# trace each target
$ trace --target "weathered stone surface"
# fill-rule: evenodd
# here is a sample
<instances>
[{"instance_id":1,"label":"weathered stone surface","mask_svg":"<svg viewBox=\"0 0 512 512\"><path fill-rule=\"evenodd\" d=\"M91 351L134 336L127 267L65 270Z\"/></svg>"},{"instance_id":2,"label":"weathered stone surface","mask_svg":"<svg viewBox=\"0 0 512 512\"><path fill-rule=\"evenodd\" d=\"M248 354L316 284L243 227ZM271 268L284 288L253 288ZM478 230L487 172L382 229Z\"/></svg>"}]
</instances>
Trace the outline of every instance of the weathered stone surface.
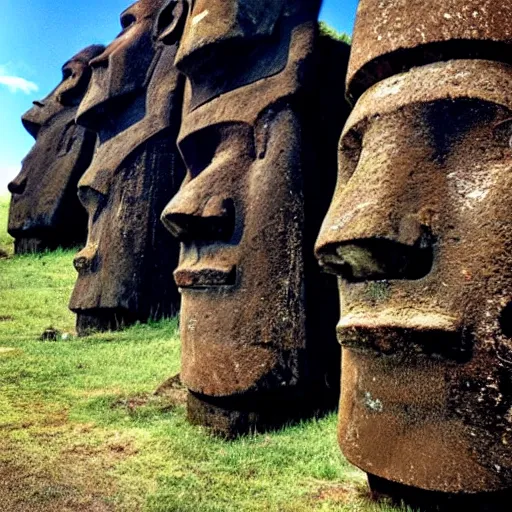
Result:
<instances>
[{"instance_id":1,"label":"weathered stone surface","mask_svg":"<svg viewBox=\"0 0 512 512\"><path fill-rule=\"evenodd\" d=\"M420 65L451 59L472 58L495 60L512 63L512 4L504 0L440 0L427 2L423 0L360 0L353 37L353 47L349 67L347 89L350 97L357 99L364 90L380 80Z\"/></svg>"},{"instance_id":2,"label":"weathered stone surface","mask_svg":"<svg viewBox=\"0 0 512 512\"><path fill-rule=\"evenodd\" d=\"M175 194L184 177L184 167L176 146L176 140L180 124L184 80L174 66L177 44L182 33L186 11L181 3L168 0L140 0L121 15L123 31L107 48L104 53L92 61L93 75L90 88L79 109L77 122L98 133L99 141L92 164L79 182L79 196L89 215L89 229L87 245L75 258L75 266L79 274L69 307L77 313L77 329L80 335L96 330L116 329L140 321L175 315L179 309L179 294L171 275L178 262L179 245L160 223L159 216L168 200ZM158 39L164 36L172 43L164 46Z\"/></svg>"},{"instance_id":3,"label":"weathered stone surface","mask_svg":"<svg viewBox=\"0 0 512 512\"><path fill-rule=\"evenodd\" d=\"M342 96L348 51L347 45L319 37L317 25L319 2L303 1L260 2L219 0L211 2L195 2L186 26L176 66L188 76L179 145L188 170L184 185L164 211L163 221L182 242L180 264L174 275L182 293L181 328L182 350L182 380L190 392L188 407L189 419L227 437L257 429L269 428L334 407L338 395L339 349L333 335L337 308L336 283L321 274L313 256L313 243L331 196L335 180L337 133L349 113Z\"/></svg>"},{"instance_id":4,"label":"weathered stone surface","mask_svg":"<svg viewBox=\"0 0 512 512\"><path fill-rule=\"evenodd\" d=\"M78 106L86 91L91 75L89 61L104 50L104 46L94 45L83 50L69 60L62 68L63 80L47 97L40 101L35 101L33 107L23 115L22 121L26 129L37 141L24 160L21 172L8 186L12 196L10 208L8 230L15 239L15 252L19 254L42 251L59 247L72 247L85 243L87 220L86 214L77 197L76 190L78 181L90 163L94 149L96 135L76 125L74 120Z\"/></svg>"},{"instance_id":5,"label":"weathered stone surface","mask_svg":"<svg viewBox=\"0 0 512 512\"><path fill-rule=\"evenodd\" d=\"M512 339L512 94L512 67L507 63L473 58L470 44L468 57L427 64L420 60L420 66L382 80L377 69L373 78L375 84L360 97L341 135L338 186L317 243L317 254L325 268L340 276L341 317L337 329L343 352L339 443L350 461L369 473L376 487L410 495L405 486L442 493L467 494L484 494L512 489ZM408 21L422 27L441 9L441 3L430 3L428 14L415 1L417 12L409 11L402 2L404 39L409 38ZM485 3L489 21L512 13L505 2ZM457 37L474 28L465 17L452 32ZM373 2L376 28L382 24L381 2ZM489 28L488 38L500 39L503 33ZM357 24L373 35L369 19ZM455 2L441 2L445 13ZM370 17L367 1L361 15ZM360 59L359 51L354 51L357 67ZM356 40L364 41L363 34L358 32Z\"/></svg>"}]
</instances>

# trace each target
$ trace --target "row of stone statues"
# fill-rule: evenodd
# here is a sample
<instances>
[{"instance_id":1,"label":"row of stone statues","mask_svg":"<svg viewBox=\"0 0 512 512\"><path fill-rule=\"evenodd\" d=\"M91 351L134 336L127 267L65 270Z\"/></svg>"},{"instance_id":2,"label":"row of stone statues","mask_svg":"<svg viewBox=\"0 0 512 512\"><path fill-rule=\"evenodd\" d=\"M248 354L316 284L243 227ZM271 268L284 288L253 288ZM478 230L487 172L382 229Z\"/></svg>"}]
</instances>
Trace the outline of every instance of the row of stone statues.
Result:
<instances>
[{"instance_id":1,"label":"row of stone statues","mask_svg":"<svg viewBox=\"0 0 512 512\"><path fill-rule=\"evenodd\" d=\"M236 2L189 6L185 1L141 0L121 14L122 33L105 49L96 47L81 80L90 79L89 87L80 89L81 97L67 113L82 133L97 140L93 155L89 147L88 168L78 181L78 196L88 215L87 243L73 261L79 274L69 306L76 312L79 335L178 313L181 289L182 380L189 390L189 419L228 436L281 424L336 408L339 394L340 350L334 331L338 310L336 279L321 272L314 256L314 243L335 188L337 140L350 110L343 93L350 47L320 32L317 21L320 2L269 2L265 8L259 3ZM60 223L50 221L52 236L37 230L27 220L45 205L21 211L18 204L38 199L41 190L26 161L21 175L10 185L13 194L10 229L18 252L47 247L65 231ZM50 97L64 108L58 91L75 79L64 66L64 81ZM51 139L38 143L32 152L41 157L53 143ZM62 207L60 218L67 221L66 228L73 234L72 212ZM15 187L21 176L34 183L33 192ZM54 205L73 193L78 177L69 190L54 194ZM76 149L68 144L66 156L76 154ZM65 130L61 124L53 122L54 130ZM20 229L13 224L16 218L22 219ZM62 158L54 158L64 170Z\"/></svg>"},{"instance_id":2,"label":"row of stone statues","mask_svg":"<svg viewBox=\"0 0 512 512\"><path fill-rule=\"evenodd\" d=\"M69 306L77 313L79 334L175 314L181 306L182 380L189 391L188 419L229 437L333 409L339 397L340 351L335 332L342 347L339 442L349 460L367 472L375 489L410 489L472 495L512 489L512 193L511 7L506 0L360 0L351 53L348 45L320 33L317 21L321 0L140 0L121 15L122 33L106 48L92 46L65 64L63 83L22 118L37 142L10 188L13 195L9 227L18 253L80 242L87 230L86 246L75 258L78 280ZM73 192L77 186L85 217Z\"/></svg>"}]
</instances>

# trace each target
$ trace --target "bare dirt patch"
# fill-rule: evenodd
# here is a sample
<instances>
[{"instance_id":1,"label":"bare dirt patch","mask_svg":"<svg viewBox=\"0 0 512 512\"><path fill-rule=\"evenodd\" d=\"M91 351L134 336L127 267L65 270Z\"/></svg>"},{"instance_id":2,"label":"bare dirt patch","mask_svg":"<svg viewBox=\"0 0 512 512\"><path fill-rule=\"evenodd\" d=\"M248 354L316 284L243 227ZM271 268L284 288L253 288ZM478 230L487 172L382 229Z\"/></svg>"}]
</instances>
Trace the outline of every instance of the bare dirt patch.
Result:
<instances>
[{"instance_id":1,"label":"bare dirt patch","mask_svg":"<svg viewBox=\"0 0 512 512\"><path fill-rule=\"evenodd\" d=\"M128 414L133 415L142 412L146 409L152 408L164 413L173 411L177 406L182 405L186 402L186 396L185 398L166 395L167 396L159 396L149 393L120 398L111 404L112 409L124 409Z\"/></svg>"},{"instance_id":2,"label":"bare dirt patch","mask_svg":"<svg viewBox=\"0 0 512 512\"><path fill-rule=\"evenodd\" d=\"M158 387L154 394L156 396L161 397L165 399L170 403L177 405L185 405L187 401L187 389L182 383L180 374L178 374L168 379L162 384Z\"/></svg>"},{"instance_id":3,"label":"bare dirt patch","mask_svg":"<svg viewBox=\"0 0 512 512\"><path fill-rule=\"evenodd\" d=\"M327 485L320 487L311 497L312 502L328 502L342 505L353 503L357 501L370 502L370 493L365 485L356 485L358 484L351 485L334 483L331 485Z\"/></svg>"},{"instance_id":4,"label":"bare dirt patch","mask_svg":"<svg viewBox=\"0 0 512 512\"><path fill-rule=\"evenodd\" d=\"M95 456L82 459L65 452L59 453L54 457L45 457L35 449L28 452L16 443L3 442L0 446L0 509L12 512L62 512L73 511L96 512L113 512L115 508L113 504L114 484L105 474L108 465L105 461L109 458Z\"/></svg>"},{"instance_id":5,"label":"bare dirt patch","mask_svg":"<svg viewBox=\"0 0 512 512\"><path fill-rule=\"evenodd\" d=\"M31 428L31 435L26 439L21 440L10 438L0 440L0 510L12 512L96 512L115 512L116 508L117 483L112 474L116 467L130 456L136 455L138 451L133 440L127 436L109 433L94 429L89 425L68 425L66 429L60 428L54 432L45 427L42 432L34 432Z\"/></svg>"},{"instance_id":6,"label":"bare dirt patch","mask_svg":"<svg viewBox=\"0 0 512 512\"><path fill-rule=\"evenodd\" d=\"M152 407L157 409L162 412L169 412L181 405L185 405L187 400L187 389L182 385L179 374L165 381L154 393L143 393L120 398L112 403L111 407L115 409L119 408L127 410L130 414L148 407Z\"/></svg>"},{"instance_id":7,"label":"bare dirt patch","mask_svg":"<svg viewBox=\"0 0 512 512\"><path fill-rule=\"evenodd\" d=\"M16 352L20 352L20 351L14 348L8 347L0 347L0 356L7 354L12 354Z\"/></svg>"},{"instance_id":8,"label":"bare dirt patch","mask_svg":"<svg viewBox=\"0 0 512 512\"><path fill-rule=\"evenodd\" d=\"M91 424L78 424L69 422L67 409L55 404L35 403L30 404L30 415L4 429L4 434L0 439L0 511L19 512L112 512L116 511L117 481L113 474L116 467L129 457L137 453L133 439L127 436L102 430Z\"/></svg>"}]
</instances>

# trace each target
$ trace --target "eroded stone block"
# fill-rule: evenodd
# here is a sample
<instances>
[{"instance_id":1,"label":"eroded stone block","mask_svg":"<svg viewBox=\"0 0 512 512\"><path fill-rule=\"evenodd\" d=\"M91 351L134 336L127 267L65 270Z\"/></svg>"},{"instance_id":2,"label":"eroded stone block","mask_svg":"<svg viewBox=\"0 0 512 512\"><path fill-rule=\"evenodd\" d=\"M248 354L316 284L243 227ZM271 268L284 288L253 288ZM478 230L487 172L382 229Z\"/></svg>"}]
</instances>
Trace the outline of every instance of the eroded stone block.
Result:
<instances>
[{"instance_id":1,"label":"eroded stone block","mask_svg":"<svg viewBox=\"0 0 512 512\"><path fill-rule=\"evenodd\" d=\"M38 252L59 247L74 247L84 243L86 236L87 216L76 195L77 183L91 161L95 143L95 134L75 124L75 117L78 107L86 91L91 75L89 61L104 51L104 46L94 45L81 51L63 65L63 80L44 100L35 101L33 107L23 115L22 121L26 129L37 141L24 160L21 172L8 186L12 196L9 215L8 232L15 238L15 254Z\"/></svg>"},{"instance_id":2,"label":"eroded stone block","mask_svg":"<svg viewBox=\"0 0 512 512\"><path fill-rule=\"evenodd\" d=\"M75 266L79 274L69 307L77 313L77 329L80 335L97 330L116 329L135 322L175 315L179 309L179 294L171 275L177 264L179 247L158 219L165 205L178 189L184 177L184 167L176 145L181 116L184 79L173 65L187 12L184 2L167 0L139 0L121 15L122 32L92 64L93 72L91 85L78 111L78 123L98 133L99 142L91 166L79 182L79 196L89 215L89 229L87 245L75 258ZM164 46L161 40L164 36L169 43Z\"/></svg>"},{"instance_id":3,"label":"eroded stone block","mask_svg":"<svg viewBox=\"0 0 512 512\"><path fill-rule=\"evenodd\" d=\"M181 327L182 351L181 379L189 390L188 419L229 437L242 433L274 427L333 408L338 396L339 349L333 335L337 306L336 283L320 272L313 255L313 244L334 187L337 134L349 112L343 98L343 83L349 46L319 37L317 21L319 2L285 1L269 2L219 1L193 3L175 65L188 77L179 145L188 170L183 186L164 211L163 222L182 243L180 263L174 275L182 294ZM339 66L327 61L328 54Z\"/></svg>"}]
</instances>

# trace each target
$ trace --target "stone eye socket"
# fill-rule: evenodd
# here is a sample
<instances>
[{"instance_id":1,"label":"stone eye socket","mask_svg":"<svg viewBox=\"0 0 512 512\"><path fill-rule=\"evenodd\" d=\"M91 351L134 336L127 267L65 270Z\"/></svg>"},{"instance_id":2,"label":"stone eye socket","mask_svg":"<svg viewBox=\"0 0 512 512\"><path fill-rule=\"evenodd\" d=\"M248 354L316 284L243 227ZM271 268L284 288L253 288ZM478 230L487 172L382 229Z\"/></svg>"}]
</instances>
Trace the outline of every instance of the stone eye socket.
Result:
<instances>
[{"instance_id":1,"label":"stone eye socket","mask_svg":"<svg viewBox=\"0 0 512 512\"><path fill-rule=\"evenodd\" d=\"M64 68L62 72L62 81L66 81L67 80L73 76L73 71L69 68Z\"/></svg>"},{"instance_id":2,"label":"stone eye socket","mask_svg":"<svg viewBox=\"0 0 512 512\"><path fill-rule=\"evenodd\" d=\"M189 135L182 143L180 147L183 155L184 160L190 173L192 178L196 177L212 163L221 140L220 134L214 129L206 129Z\"/></svg>"},{"instance_id":3,"label":"stone eye socket","mask_svg":"<svg viewBox=\"0 0 512 512\"><path fill-rule=\"evenodd\" d=\"M123 31L127 30L129 27L136 23L136 18L133 14L129 13L122 15L120 20Z\"/></svg>"},{"instance_id":4,"label":"stone eye socket","mask_svg":"<svg viewBox=\"0 0 512 512\"><path fill-rule=\"evenodd\" d=\"M363 134L358 129L354 128L345 134L345 136L340 140L339 151L339 178L345 183L349 181L356 169L360 159L363 143Z\"/></svg>"},{"instance_id":5,"label":"stone eye socket","mask_svg":"<svg viewBox=\"0 0 512 512\"><path fill-rule=\"evenodd\" d=\"M502 146L508 149L512 149L512 118L500 122L493 127L493 134L494 140Z\"/></svg>"},{"instance_id":6,"label":"stone eye socket","mask_svg":"<svg viewBox=\"0 0 512 512\"><path fill-rule=\"evenodd\" d=\"M499 319L499 323L502 331L504 335L510 338L512 337L512 302L509 302L506 306L501 312Z\"/></svg>"}]
</instances>

